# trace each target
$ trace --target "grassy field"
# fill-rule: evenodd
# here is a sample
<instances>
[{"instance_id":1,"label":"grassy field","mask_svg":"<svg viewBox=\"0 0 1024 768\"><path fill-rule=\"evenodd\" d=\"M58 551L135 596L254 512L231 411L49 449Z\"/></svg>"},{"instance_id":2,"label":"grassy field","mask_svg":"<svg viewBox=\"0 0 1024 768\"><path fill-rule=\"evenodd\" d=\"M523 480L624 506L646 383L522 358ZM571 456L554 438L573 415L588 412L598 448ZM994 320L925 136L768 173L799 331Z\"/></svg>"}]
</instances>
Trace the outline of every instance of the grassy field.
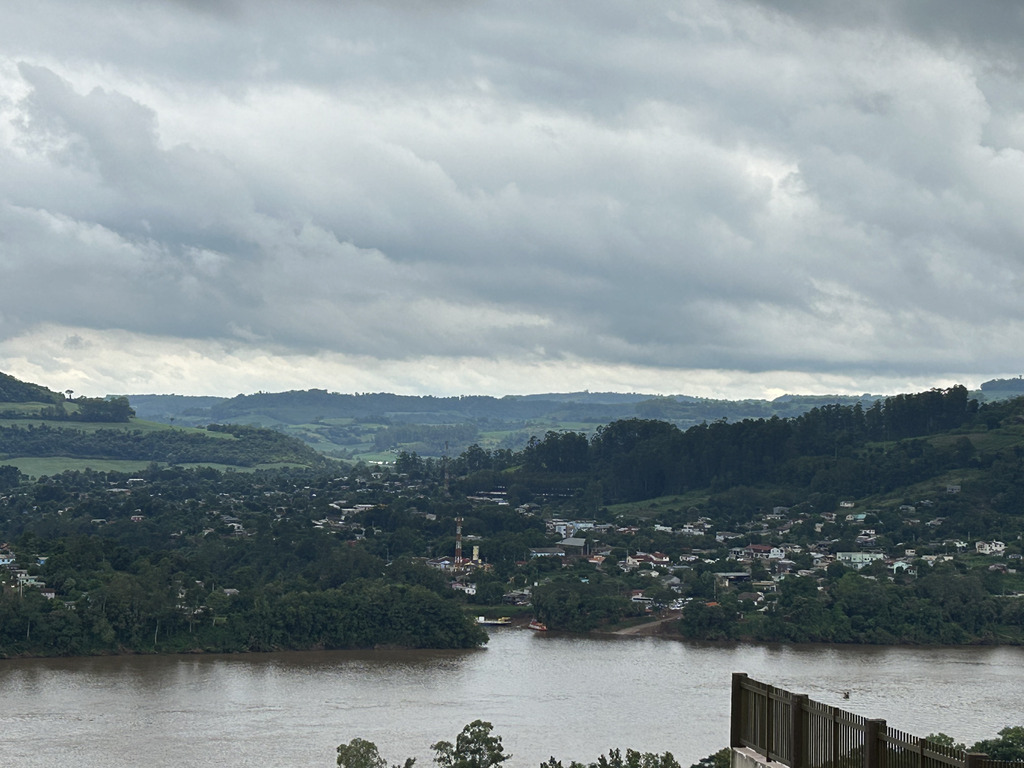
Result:
<instances>
[{"instance_id":1,"label":"grassy field","mask_svg":"<svg viewBox=\"0 0 1024 768\"><path fill-rule=\"evenodd\" d=\"M629 515L644 519L653 518L668 510L685 510L693 506L699 509L705 505L708 499L708 495L705 491L679 495L671 495L638 502L628 502L609 506L608 510L617 515Z\"/></svg>"},{"instance_id":2,"label":"grassy field","mask_svg":"<svg viewBox=\"0 0 1024 768\"><path fill-rule=\"evenodd\" d=\"M17 467L21 472L33 478L56 475L66 471L81 471L85 470L133 473L141 471L154 463L148 460L133 460L62 457L20 457L3 459L0 463ZM0 419L0 427L12 427L24 429L29 426L59 428L89 433L105 430L146 434L172 430L200 435L216 439L237 440L236 436L223 432L206 430L202 428L181 427L133 418L129 423L100 423L30 419ZM184 467L209 467L223 471L227 470L243 472L284 467L299 466L291 463L277 463L246 467L212 463L180 463ZM163 466L163 462L156 462L158 466Z\"/></svg>"},{"instance_id":3,"label":"grassy field","mask_svg":"<svg viewBox=\"0 0 1024 768\"><path fill-rule=\"evenodd\" d=\"M979 430L960 434L954 433L936 436L928 439L932 444L938 447L948 447L964 437L968 438L976 449L980 451L995 452L1014 448L1024 442L1024 425L1010 425L991 430Z\"/></svg>"},{"instance_id":4,"label":"grassy field","mask_svg":"<svg viewBox=\"0 0 1024 768\"><path fill-rule=\"evenodd\" d=\"M13 458L4 460L0 463L17 467L24 474L35 479L44 476L52 476L60 474L66 471L83 471L87 469L95 471L108 471L130 473L138 472L149 466L150 462L127 460L83 459L59 457L33 458Z\"/></svg>"},{"instance_id":5,"label":"grassy field","mask_svg":"<svg viewBox=\"0 0 1024 768\"><path fill-rule=\"evenodd\" d=\"M381 452L368 451L368 452L355 454L353 458L369 463L379 462L386 463L394 463L396 456L395 452L387 451L379 451Z\"/></svg>"},{"instance_id":6,"label":"grassy field","mask_svg":"<svg viewBox=\"0 0 1024 768\"><path fill-rule=\"evenodd\" d=\"M39 403L6 403L0 403L0 412L20 414L35 415L39 413L41 408L48 407L47 405Z\"/></svg>"}]
</instances>

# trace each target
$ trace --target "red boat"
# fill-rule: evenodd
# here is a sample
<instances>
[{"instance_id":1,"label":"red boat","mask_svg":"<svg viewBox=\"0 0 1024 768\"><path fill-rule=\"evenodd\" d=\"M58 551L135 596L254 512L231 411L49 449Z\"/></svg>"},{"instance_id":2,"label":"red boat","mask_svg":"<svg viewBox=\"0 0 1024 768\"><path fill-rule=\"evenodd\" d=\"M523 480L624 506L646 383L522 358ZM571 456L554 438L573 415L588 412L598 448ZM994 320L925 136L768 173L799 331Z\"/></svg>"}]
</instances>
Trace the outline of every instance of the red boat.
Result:
<instances>
[{"instance_id":1,"label":"red boat","mask_svg":"<svg viewBox=\"0 0 1024 768\"><path fill-rule=\"evenodd\" d=\"M538 620L534 619L529 623L528 627L533 630L542 631L547 631L547 626Z\"/></svg>"}]
</instances>

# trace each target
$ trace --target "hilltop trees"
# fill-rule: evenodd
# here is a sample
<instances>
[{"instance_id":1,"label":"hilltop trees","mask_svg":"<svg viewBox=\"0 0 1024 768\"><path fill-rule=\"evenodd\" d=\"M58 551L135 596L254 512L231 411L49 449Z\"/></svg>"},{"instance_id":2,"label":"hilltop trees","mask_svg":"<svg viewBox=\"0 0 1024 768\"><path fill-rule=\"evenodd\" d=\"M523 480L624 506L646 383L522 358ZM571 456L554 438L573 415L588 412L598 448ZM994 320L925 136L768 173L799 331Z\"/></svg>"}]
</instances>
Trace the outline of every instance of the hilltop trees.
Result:
<instances>
[{"instance_id":1,"label":"hilltop trees","mask_svg":"<svg viewBox=\"0 0 1024 768\"><path fill-rule=\"evenodd\" d=\"M38 385L21 381L5 373L0 373L0 403L23 403L32 402L58 405L65 399L63 395Z\"/></svg>"},{"instance_id":2,"label":"hilltop trees","mask_svg":"<svg viewBox=\"0 0 1024 768\"><path fill-rule=\"evenodd\" d=\"M592 440L580 433L547 431L543 439L533 438L521 453L520 468L512 477L526 487L539 488L555 479L571 486L599 488L604 504L637 500L701 489L720 491L734 486L773 483L797 484L816 491L861 495L913 483L945 469L968 466L977 456L973 444L966 436L939 450L920 438L956 428L973 420L979 409L962 385L947 389L887 398L864 410L861 406L825 405L793 418L746 419L732 423L722 420L697 425L683 431L669 422L635 418L619 420L598 429ZM872 442L888 443L885 452L868 448Z\"/></svg>"},{"instance_id":3,"label":"hilltop trees","mask_svg":"<svg viewBox=\"0 0 1024 768\"><path fill-rule=\"evenodd\" d=\"M71 421L96 422L126 423L136 414L130 406L128 398L123 396L109 398L80 398L73 402L78 409L68 417Z\"/></svg>"}]
</instances>

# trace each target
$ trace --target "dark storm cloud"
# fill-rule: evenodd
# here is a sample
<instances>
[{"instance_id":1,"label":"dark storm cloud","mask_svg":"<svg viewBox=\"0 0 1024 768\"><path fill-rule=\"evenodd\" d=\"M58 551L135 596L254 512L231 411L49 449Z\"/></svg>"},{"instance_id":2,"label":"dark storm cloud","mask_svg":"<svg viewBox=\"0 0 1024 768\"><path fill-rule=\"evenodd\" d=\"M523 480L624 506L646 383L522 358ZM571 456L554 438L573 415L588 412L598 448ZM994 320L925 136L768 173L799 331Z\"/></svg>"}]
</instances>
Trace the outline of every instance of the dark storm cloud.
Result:
<instances>
[{"instance_id":1,"label":"dark storm cloud","mask_svg":"<svg viewBox=\"0 0 1024 768\"><path fill-rule=\"evenodd\" d=\"M1017 3L1000 0L976 3L963 3L956 0L934 0L925 3L912 0L869 0L865 2L847 2L843 0L824 0L810 4L799 0L765 0L758 4L770 11L776 11L824 29L840 26L877 28L895 30L939 43L953 42L976 48L1000 47L1019 57L1019 33L1024 25L1024 9Z\"/></svg>"}]
</instances>

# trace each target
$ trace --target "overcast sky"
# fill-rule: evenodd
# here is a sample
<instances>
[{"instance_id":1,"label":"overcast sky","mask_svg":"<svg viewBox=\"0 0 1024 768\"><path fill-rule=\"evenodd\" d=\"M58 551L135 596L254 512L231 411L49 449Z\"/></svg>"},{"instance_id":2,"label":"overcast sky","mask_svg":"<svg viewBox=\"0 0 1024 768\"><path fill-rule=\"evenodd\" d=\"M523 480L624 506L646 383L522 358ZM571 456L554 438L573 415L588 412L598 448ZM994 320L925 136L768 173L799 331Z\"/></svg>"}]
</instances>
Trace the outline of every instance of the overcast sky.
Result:
<instances>
[{"instance_id":1,"label":"overcast sky","mask_svg":"<svg viewBox=\"0 0 1024 768\"><path fill-rule=\"evenodd\" d=\"M503 394L591 389L740 397L803 393L915 391L1024 373L1024 4L1003 1L605 0L33 0L0 9L0 372L89 396L116 393L233 394L316 387L342 392L388 391L414 394Z\"/></svg>"}]
</instances>

